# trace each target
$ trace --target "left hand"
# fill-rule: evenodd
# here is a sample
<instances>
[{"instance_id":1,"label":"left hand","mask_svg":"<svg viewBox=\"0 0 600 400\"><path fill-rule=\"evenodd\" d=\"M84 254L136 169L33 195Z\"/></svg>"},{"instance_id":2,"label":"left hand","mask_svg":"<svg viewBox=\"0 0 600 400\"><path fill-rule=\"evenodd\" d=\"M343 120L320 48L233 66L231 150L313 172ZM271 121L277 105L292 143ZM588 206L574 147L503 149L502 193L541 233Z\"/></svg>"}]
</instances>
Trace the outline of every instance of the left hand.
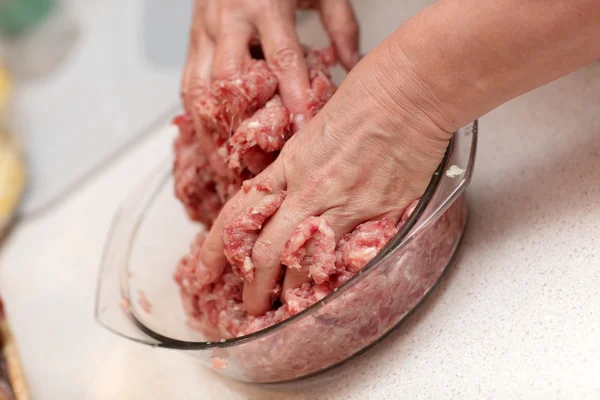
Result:
<instances>
[{"instance_id":1,"label":"left hand","mask_svg":"<svg viewBox=\"0 0 600 400\"><path fill-rule=\"evenodd\" d=\"M308 113L309 74L304 57L304 51L295 29L296 9L311 9L318 12L339 60L348 71L360 60L358 48L358 25L351 6L347 0L195 0L188 54L182 80L181 94L186 111L195 116L194 101L203 95L214 79L235 79L241 74L244 64L251 59L251 44L260 43L267 64L279 82L279 93L286 108L297 117L296 125L300 125ZM200 123L196 122L196 132L204 130ZM205 147L208 155L211 150L208 142Z\"/></svg>"}]
</instances>

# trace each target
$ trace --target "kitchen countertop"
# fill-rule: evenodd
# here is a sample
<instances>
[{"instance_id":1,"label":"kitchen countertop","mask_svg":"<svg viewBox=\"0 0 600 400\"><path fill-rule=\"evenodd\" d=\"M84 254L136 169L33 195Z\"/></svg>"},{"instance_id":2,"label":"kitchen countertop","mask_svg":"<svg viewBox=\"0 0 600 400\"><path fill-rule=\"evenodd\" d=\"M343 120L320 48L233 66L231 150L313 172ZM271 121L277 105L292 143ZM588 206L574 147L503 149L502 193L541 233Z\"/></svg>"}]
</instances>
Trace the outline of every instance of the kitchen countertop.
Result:
<instances>
[{"instance_id":1,"label":"kitchen countertop","mask_svg":"<svg viewBox=\"0 0 600 400\"><path fill-rule=\"evenodd\" d=\"M121 339L100 327L93 319L94 292L100 257L114 211L132 187L168 155L173 130L165 127L153 133L62 202L34 218L21 221L3 245L0 255L0 288L17 341L34 399L105 399L394 399L469 398L512 399L600 399L600 226L600 113L600 66L597 62L548 86L510 102L481 119L480 142L474 178L469 188L470 214L466 235L455 262L437 290L405 324L386 340L366 354L327 375L291 386L261 386L236 383L198 365L194 359L173 351L150 348Z\"/></svg>"}]
</instances>

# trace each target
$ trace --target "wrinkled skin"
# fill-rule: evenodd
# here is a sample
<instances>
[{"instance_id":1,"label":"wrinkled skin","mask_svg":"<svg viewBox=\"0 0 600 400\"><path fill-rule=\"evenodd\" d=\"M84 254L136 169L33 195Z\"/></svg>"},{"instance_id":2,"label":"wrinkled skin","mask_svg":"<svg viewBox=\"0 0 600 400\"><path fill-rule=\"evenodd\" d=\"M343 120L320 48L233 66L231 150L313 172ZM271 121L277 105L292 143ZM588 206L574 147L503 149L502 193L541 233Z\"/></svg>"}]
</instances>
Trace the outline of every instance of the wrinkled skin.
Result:
<instances>
[{"instance_id":1,"label":"wrinkled skin","mask_svg":"<svg viewBox=\"0 0 600 400\"><path fill-rule=\"evenodd\" d=\"M352 10L347 0L314 0L310 1L278 0L196 0L194 8L187 60L183 75L181 93L185 109L194 116L193 105L198 96L208 88L213 79L233 79L239 75L244 65L251 57L251 47L259 44L269 67L274 73L280 83L279 90L283 102L287 109L295 115L295 126L301 126L307 113L308 92L310 87L307 68L303 54L303 47L298 40L295 29L295 12L297 8L315 10L319 13L342 65L349 70L360 60L358 49L358 26ZM197 132L205 131L196 117L195 126ZM211 146L207 143L207 152Z\"/></svg>"},{"instance_id":2,"label":"wrinkled skin","mask_svg":"<svg viewBox=\"0 0 600 400\"><path fill-rule=\"evenodd\" d=\"M255 179L264 179L273 183L272 192L287 191L287 196L277 211L263 226L254 245L251 258L255 267L254 280L244 283L244 305L249 313L258 315L270 309L272 291L281 273L281 255L287 241L300 223L312 216L323 216L331 226L337 242L361 223L387 217L398 223L406 206L421 195L444 154L450 135L419 110L410 100L389 92L386 77L371 73L373 65L387 58L387 46L382 46L363 59L350 73L328 104L293 137L287 142L278 158ZM201 257L207 273L207 280L216 279L226 266L222 238L223 228L247 209L260 203L267 193L260 191L241 191L223 209L204 243ZM307 269L290 269L285 272L283 292L298 287L311 280ZM377 109L377 119L370 118ZM411 80L407 78L406 85L412 85Z\"/></svg>"}]
</instances>

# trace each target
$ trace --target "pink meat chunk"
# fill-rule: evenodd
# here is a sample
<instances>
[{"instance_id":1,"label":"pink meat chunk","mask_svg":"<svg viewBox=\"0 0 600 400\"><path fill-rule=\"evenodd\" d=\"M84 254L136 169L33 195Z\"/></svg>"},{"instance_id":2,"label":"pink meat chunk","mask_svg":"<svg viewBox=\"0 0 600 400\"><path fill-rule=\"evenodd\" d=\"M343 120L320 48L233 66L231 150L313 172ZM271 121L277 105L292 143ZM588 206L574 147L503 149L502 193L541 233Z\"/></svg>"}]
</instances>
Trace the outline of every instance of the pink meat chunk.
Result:
<instances>
[{"instance_id":1,"label":"pink meat chunk","mask_svg":"<svg viewBox=\"0 0 600 400\"><path fill-rule=\"evenodd\" d=\"M325 284L317 285L306 283L299 288L288 290L284 295L284 302L290 315L294 315L306 309L332 292L330 285Z\"/></svg>"},{"instance_id":2,"label":"pink meat chunk","mask_svg":"<svg viewBox=\"0 0 600 400\"><path fill-rule=\"evenodd\" d=\"M326 73L328 76L330 67L334 66L337 62L335 50L332 46L323 49L311 48L306 49L305 59L308 67L309 71L320 71Z\"/></svg>"},{"instance_id":3,"label":"pink meat chunk","mask_svg":"<svg viewBox=\"0 0 600 400\"><path fill-rule=\"evenodd\" d=\"M333 95L336 89L336 87L327 75L321 71L314 71L310 74L315 76L311 78L311 88L309 94L309 99L308 109L310 114L309 117L313 117L316 113L322 109L327 102Z\"/></svg>"},{"instance_id":4,"label":"pink meat chunk","mask_svg":"<svg viewBox=\"0 0 600 400\"><path fill-rule=\"evenodd\" d=\"M283 146L290 134L290 114L283 105L279 96L275 96L260 109L251 117L245 120L238 128L229 140L228 144L231 148L228 163L229 168L236 170L249 166L248 153L253 149L263 154L280 150ZM269 164L273 160L269 160L265 167ZM255 149L258 144L259 149Z\"/></svg>"},{"instance_id":5,"label":"pink meat chunk","mask_svg":"<svg viewBox=\"0 0 600 400\"><path fill-rule=\"evenodd\" d=\"M141 309L145 312L149 314L152 312L152 305L151 303L144 292L140 290L138 293L138 304Z\"/></svg>"},{"instance_id":6,"label":"pink meat chunk","mask_svg":"<svg viewBox=\"0 0 600 400\"><path fill-rule=\"evenodd\" d=\"M353 273L357 272L365 266L368 262L372 260L375 256L388 242L398 231L395 222L389 218L385 218L381 220L367 222L360 225L351 233L344 236L338 245L336 257L337 268L341 270L347 270Z\"/></svg>"},{"instance_id":7,"label":"pink meat chunk","mask_svg":"<svg viewBox=\"0 0 600 400\"><path fill-rule=\"evenodd\" d=\"M268 153L257 147L252 147L245 152L243 159L243 164L250 173L256 175L263 171L269 165L274 161L276 157L276 153Z\"/></svg>"},{"instance_id":8,"label":"pink meat chunk","mask_svg":"<svg viewBox=\"0 0 600 400\"><path fill-rule=\"evenodd\" d=\"M248 193L252 188L256 188L256 190L261 191L267 193L271 193L273 190L273 182L269 178L265 178L261 177L262 178L255 178L251 180L247 180L242 183L242 188L245 193Z\"/></svg>"},{"instance_id":9,"label":"pink meat chunk","mask_svg":"<svg viewBox=\"0 0 600 400\"><path fill-rule=\"evenodd\" d=\"M282 254L282 263L290 268L300 269L304 266L309 268L310 275L317 285L323 283L335 272L335 249L336 245L335 238L335 234L325 219L318 217L310 217L299 225L286 244ZM314 247L311 252L307 251L306 245L312 240L314 241Z\"/></svg>"},{"instance_id":10,"label":"pink meat chunk","mask_svg":"<svg viewBox=\"0 0 600 400\"><path fill-rule=\"evenodd\" d=\"M211 364L214 369L218 370L222 370L228 367L228 362L226 359L219 357L211 357Z\"/></svg>"},{"instance_id":11,"label":"pink meat chunk","mask_svg":"<svg viewBox=\"0 0 600 400\"><path fill-rule=\"evenodd\" d=\"M232 80L218 80L213 83L209 95L198 99L194 107L205 125L213 130L223 138L227 139L243 120L250 116L267 102L275 93L277 86L277 81L264 60L252 60L246 67L244 72L240 78Z\"/></svg>"},{"instance_id":12,"label":"pink meat chunk","mask_svg":"<svg viewBox=\"0 0 600 400\"><path fill-rule=\"evenodd\" d=\"M291 133L290 121L292 116L282 103L277 90L277 81L264 60L252 60L245 67L239 78L228 80L217 80L207 89L197 90L192 104L186 104L186 113L175 118L173 122L179 129L179 134L175 141L175 159L173 171L176 197L182 202L190 218L210 227L224 204L240 189L242 182L257 175L273 162ZM306 56L311 82L309 97L310 117L317 113L334 92L335 86L330 79L328 68L335 63L335 53L332 48L321 50L307 49Z\"/></svg>"},{"instance_id":13,"label":"pink meat chunk","mask_svg":"<svg viewBox=\"0 0 600 400\"><path fill-rule=\"evenodd\" d=\"M179 134L174 143L175 157L174 165L175 195L183 204L190 218L210 225L217 216L224 203L219 199L215 189L215 177L212 169L208 167L208 161L198 145L198 141L194 133L192 120L189 116L183 115L174 119L174 123L179 127Z\"/></svg>"}]
</instances>

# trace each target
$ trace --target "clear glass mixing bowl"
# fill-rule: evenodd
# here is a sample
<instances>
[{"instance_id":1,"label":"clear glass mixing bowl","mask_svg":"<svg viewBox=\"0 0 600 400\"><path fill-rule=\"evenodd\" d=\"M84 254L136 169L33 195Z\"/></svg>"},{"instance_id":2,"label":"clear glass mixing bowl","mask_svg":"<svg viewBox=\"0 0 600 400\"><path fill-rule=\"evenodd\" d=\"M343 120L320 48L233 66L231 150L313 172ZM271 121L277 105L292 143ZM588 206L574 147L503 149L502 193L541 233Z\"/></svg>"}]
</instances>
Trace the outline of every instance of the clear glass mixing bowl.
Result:
<instances>
[{"instance_id":1,"label":"clear glass mixing bowl","mask_svg":"<svg viewBox=\"0 0 600 400\"><path fill-rule=\"evenodd\" d=\"M138 186L117 212L108 237L97 288L96 318L105 327L121 336L143 344L182 351L199 359L202 363L236 379L255 382L282 382L313 375L334 367L356 356L381 340L412 312L432 290L450 263L459 245L466 224L467 208L464 192L470 181L475 159L478 126L476 121L455 133L444 158L415 211L396 236L366 267L332 294L291 318L261 331L245 336L218 342L204 341L202 334L188 326L177 287L172 276L176 265L201 227L189 221L173 193L170 159Z\"/></svg>"}]
</instances>

